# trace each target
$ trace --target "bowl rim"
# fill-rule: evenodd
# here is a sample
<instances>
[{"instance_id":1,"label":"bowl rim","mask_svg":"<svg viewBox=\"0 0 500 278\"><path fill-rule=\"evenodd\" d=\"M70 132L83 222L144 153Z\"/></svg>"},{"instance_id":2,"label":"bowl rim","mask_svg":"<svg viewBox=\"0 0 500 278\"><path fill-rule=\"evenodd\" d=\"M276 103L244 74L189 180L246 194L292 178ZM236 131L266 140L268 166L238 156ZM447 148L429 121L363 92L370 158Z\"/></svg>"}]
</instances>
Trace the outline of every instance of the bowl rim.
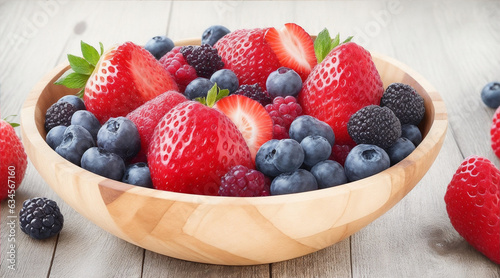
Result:
<instances>
[{"instance_id":1,"label":"bowl rim","mask_svg":"<svg viewBox=\"0 0 500 278\"><path fill-rule=\"evenodd\" d=\"M334 187L298 193L280 195L253 197L233 197L200 195L159 190L136 186L113 180L100 176L71 163L59 155L45 143L45 136L41 133L35 117L37 112L45 114L45 111L37 111L40 97L47 87L53 84L69 67L69 63L64 63L57 66L45 75L33 88L26 99L21 110L21 125L23 144L27 140L40 151L51 154L49 158L51 163L65 165L63 169L75 173L85 173L85 177L91 178L97 185L119 191L127 191L131 193L153 198L197 204L202 204L259 205L279 204L285 202L301 202L321 198L325 198L330 195L348 194L353 191L361 190L371 185L372 178L387 176L394 172L401 171L406 167L410 167L425 156L428 151L433 148L436 143L442 142L447 130L448 123L447 114L444 102L438 92L425 78L405 64L391 57L375 52L371 52L373 59L380 59L399 69L418 83L427 93L432 110L429 115L433 118L429 123L428 130L424 136L422 141L411 154L400 162L379 173L363 179ZM186 39L176 41L175 45L199 44L200 39ZM38 132L28 132L34 129ZM421 94L426 92L418 92Z\"/></svg>"}]
</instances>

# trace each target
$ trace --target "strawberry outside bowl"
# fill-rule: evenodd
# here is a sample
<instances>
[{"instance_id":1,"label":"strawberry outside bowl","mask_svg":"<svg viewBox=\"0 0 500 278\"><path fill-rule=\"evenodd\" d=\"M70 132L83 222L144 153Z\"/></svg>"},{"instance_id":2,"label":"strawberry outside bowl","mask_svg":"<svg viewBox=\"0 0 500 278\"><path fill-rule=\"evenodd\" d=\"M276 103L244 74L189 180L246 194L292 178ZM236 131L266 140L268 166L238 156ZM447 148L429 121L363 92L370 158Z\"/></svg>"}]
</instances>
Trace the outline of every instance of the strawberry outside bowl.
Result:
<instances>
[{"instance_id":1,"label":"strawberry outside bowl","mask_svg":"<svg viewBox=\"0 0 500 278\"><path fill-rule=\"evenodd\" d=\"M78 212L108 232L133 244L155 252L180 259L205 263L227 265L252 265L276 262L291 259L317 251L343 240L367 225L390 209L415 187L433 163L443 143L447 128L447 115L444 103L437 91L421 76L407 66L393 59L379 54L371 53L385 87L394 82L406 83L414 87L425 100L425 117L419 127L423 135L423 141L407 158L386 170L367 178L332 188L286 195L261 197L227 197L194 195L143 188L108 179L83 169L62 158L45 141L44 119L46 110L62 96L77 92L53 83L69 68L68 64L58 66L49 73L35 86L23 105L21 116L22 137L28 156L42 177L61 198ZM181 40L176 45L199 45L200 40Z\"/></svg>"}]
</instances>

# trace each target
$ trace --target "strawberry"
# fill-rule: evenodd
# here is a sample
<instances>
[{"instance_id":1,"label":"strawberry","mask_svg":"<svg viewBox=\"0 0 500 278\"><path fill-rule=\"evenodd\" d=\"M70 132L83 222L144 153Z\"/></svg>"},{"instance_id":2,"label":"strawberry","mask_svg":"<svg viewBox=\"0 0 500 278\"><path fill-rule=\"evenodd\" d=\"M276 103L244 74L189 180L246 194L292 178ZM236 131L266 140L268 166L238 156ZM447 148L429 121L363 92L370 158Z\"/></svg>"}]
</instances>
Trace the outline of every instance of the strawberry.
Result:
<instances>
[{"instance_id":1,"label":"strawberry","mask_svg":"<svg viewBox=\"0 0 500 278\"><path fill-rule=\"evenodd\" d=\"M494 114L490 130L491 142L491 146L496 156L500 158L500 108L497 108L497 109Z\"/></svg>"},{"instance_id":2,"label":"strawberry","mask_svg":"<svg viewBox=\"0 0 500 278\"><path fill-rule=\"evenodd\" d=\"M278 58L278 59L282 66L292 69L300 75L303 82L307 77L312 69L317 63L317 59L315 53L313 40L307 32L300 26L294 23L287 23L280 31L274 28L270 28L265 35L265 39Z\"/></svg>"},{"instance_id":3,"label":"strawberry","mask_svg":"<svg viewBox=\"0 0 500 278\"><path fill-rule=\"evenodd\" d=\"M27 157L20 139L16 134L13 126L4 120L0 119L0 162L1 160L0 169L0 200L3 200L9 197L9 200L13 200L15 195L15 191L20 185L24 177L27 166Z\"/></svg>"},{"instance_id":4,"label":"strawberry","mask_svg":"<svg viewBox=\"0 0 500 278\"><path fill-rule=\"evenodd\" d=\"M347 144L351 145L355 143L348 134L347 129L347 123L352 114L364 107L373 104L378 105L382 96L384 90L382 81L369 52L355 43L351 42L347 42L333 48L320 64L313 69L304 83L301 91L298 96L298 100L303 109L304 113L327 123L331 126L335 133L336 143L342 145ZM321 32L317 39L322 40Z\"/></svg>"},{"instance_id":5,"label":"strawberry","mask_svg":"<svg viewBox=\"0 0 500 278\"><path fill-rule=\"evenodd\" d=\"M136 126L139 132L141 143L141 155L147 153L148 148L155 128L158 123L167 112L178 104L187 100L185 96L175 91L167 91L140 106L128 114L127 116Z\"/></svg>"},{"instance_id":6,"label":"strawberry","mask_svg":"<svg viewBox=\"0 0 500 278\"><path fill-rule=\"evenodd\" d=\"M447 190L444 198L448 215L453 226L458 233L470 244L477 250L482 253L495 263L500 264L500 172L491 161L483 157L477 156L470 156L465 159L458 168L447 188Z\"/></svg>"},{"instance_id":7,"label":"strawberry","mask_svg":"<svg viewBox=\"0 0 500 278\"><path fill-rule=\"evenodd\" d=\"M209 195L217 195L221 181L221 177L227 173L232 166L240 165L254 169L250 151L244 138L238 128L228 117L218 110L204 105L195 101L186 101L172 108L163 118L155 129L148 153L148 162L154 187L158 189L187 193ZM210 105L213 101L209 101L210 97L207 97L207 101Z\"/></svg>"},{"instance_id":8,"label":"strawberry","mask_svg":"<svg viewBox=\"0 0 500 278\"><path fill-rule=\"evenodd\" d=\"M239 80L240 85L251 85L258 83L261 88L266 88L266 81L269 74L279 68L281 65L278 58L265 39L265 35L268 29L263 29L258 28L254 29L246 29L236 30L222 37L214 46L218 51L218 54L221 56L226 68L230 69L235 73Z\"/></svg>"},{"instance_id":9,"label":"strawberry","mask_svg":"<svg viewBox=\"0 0 500 278\"><path fill-rule=\"evenodd\" d=\"M214 107L221 111L233 121L241 132L250 150L252 161L255 161L255 157L260 146L273 138L273 122L266 110L259 102L242 95L230 95L232 96L225 97L216 102Z\"/></svg>"},{"instance_id":10,"label":"strawberry","mask_svg":"<svg viewBox=\"0 0 500 278\"><path fill-rule=\"evenodd\" d=\"M55 83L64 85L70 88L85 88L80 91L83 96L87 109L94 114L102 124L112 117L124 116L147 101L168 90L178 90L176 83L170 75L149 52L142 47L131 42L127 42L111 48L103 53L103 48L101 43L101 55L91 46L82 41L82 53L85 58L68 55L68 59L72 68Z\"/></svg>"}]
</instances>

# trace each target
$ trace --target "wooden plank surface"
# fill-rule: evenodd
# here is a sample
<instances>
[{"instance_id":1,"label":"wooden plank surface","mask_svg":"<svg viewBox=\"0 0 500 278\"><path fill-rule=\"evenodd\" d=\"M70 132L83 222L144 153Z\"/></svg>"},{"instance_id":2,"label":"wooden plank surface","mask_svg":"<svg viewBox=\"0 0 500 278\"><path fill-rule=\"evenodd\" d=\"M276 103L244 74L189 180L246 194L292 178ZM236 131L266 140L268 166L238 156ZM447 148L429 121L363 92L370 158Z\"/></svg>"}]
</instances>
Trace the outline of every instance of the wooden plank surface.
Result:
<instances>
[{"instance_id":1,"label":"wooden plank surface","mask_svg":"<svg viewBox=\"0 0 500 278\"><path fill-rule=\"evenodd\" d=\"M367 48L394 57L415 69L435 86L445 101L449 114L450 126L443 148L434 165L413 191L387 213L351 237L335 245L304 257L268 265L233 267L199 264L166 257L137 247L108 234L77 213L56 196L30 164L25 180L16 194L16 212L20 210L23 200L37 196L44 196L57 200L65 217L65 228L59 236L45 241L31 240L18 229L16 234L18 266L16 270L8 270L6 238L9 232L6 223L8 214L6 201L1 203L1 250L0 277L472 277L500 277L500 268L468 245L454 230L448 220L443 199L446 187L457 167L464 157L473 154L484 155L500 166L489 145L489 127L494 110L484 107L479 96L482 86L489 81L500 80L500 34L499 1L412 2L402 1L254 1L187 2L129 1L80 2L60 1L0 1L0 110L2 117L18 113L26 96L39 79L52 68L65 60L66 53L78 54L80 39L95 45L101 41L107 46L128 40L143 44L153 35L166 34L174 40L189 37L199 37L205 28L213 24L221 24L233 29L272 26L278 27L287 22L296 22L314 35L326 27L343 35L355 34L355 40Z\"/></svg>"}]
</instances>

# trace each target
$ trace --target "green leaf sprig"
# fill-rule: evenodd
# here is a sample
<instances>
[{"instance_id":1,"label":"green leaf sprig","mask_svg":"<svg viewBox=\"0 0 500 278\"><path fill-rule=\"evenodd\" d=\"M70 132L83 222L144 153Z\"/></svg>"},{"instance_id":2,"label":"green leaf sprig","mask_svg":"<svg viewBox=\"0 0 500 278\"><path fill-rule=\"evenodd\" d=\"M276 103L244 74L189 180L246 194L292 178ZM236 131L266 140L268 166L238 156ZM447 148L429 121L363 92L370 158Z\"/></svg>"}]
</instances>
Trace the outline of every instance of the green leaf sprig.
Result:
<instances>
[{"instance_id":1,"label":"green leaf sprig","mask_svg":"<svg viewBox=\"0 0 500 278\"><path fill-rule=\"evenodd\" d=\"M225 89L221 89L217 86L216 82L213 87L208 91L206 99L205 97L201 97L195 98L195 100L209 107L213 107L217 101L229 95L229 90Z\"/></svg>"},{"instance_id":2,"label":"green leaf sprig","mask_svg":"<svg viewBox=\"0 0 500 278\"><path fill-rule=\"evenodd\" d=\"M62 75L54 84L67 86L67 88L76 89L81 89L76 95L80 97L83 97L84 92L87 81L97 65L102 54L103 54L104 50L103 44L99 41L100 49L100 53L92 46L82 41L81 42L81 49L83 57L80 57L70 54L67 55L71 68Z\"/></svg>"},{"instance_id":3,"label":"green leaf sprig","mask_svg":"<svg viewBox=\"0 0 500 278\"><path fill-rule=\"evenodd\" d=\"M6 117L3 120L9 124L14 128L20 126L20 124L18 123L11 122L10 118L14 118L18 116L16 115L10 115Z\"/></svg>"},{"instance_id":4,"label":"green leaf sprig","mask_svg":"<svg viewBox=\"0 0 500 278\"><path fill-rule=\"evenodd\" d=\"M318 64L322 62L324 59L330 52L332 50L339 45L345 43L350 42L353 37L354 36L350 36L345 40L341 43L340 42L340 35L338 34L332 39L330 35L328 30L325 28L319 33L314 42L314 46L315 52L317 58Z\"/></svg>"}]
</instances>

